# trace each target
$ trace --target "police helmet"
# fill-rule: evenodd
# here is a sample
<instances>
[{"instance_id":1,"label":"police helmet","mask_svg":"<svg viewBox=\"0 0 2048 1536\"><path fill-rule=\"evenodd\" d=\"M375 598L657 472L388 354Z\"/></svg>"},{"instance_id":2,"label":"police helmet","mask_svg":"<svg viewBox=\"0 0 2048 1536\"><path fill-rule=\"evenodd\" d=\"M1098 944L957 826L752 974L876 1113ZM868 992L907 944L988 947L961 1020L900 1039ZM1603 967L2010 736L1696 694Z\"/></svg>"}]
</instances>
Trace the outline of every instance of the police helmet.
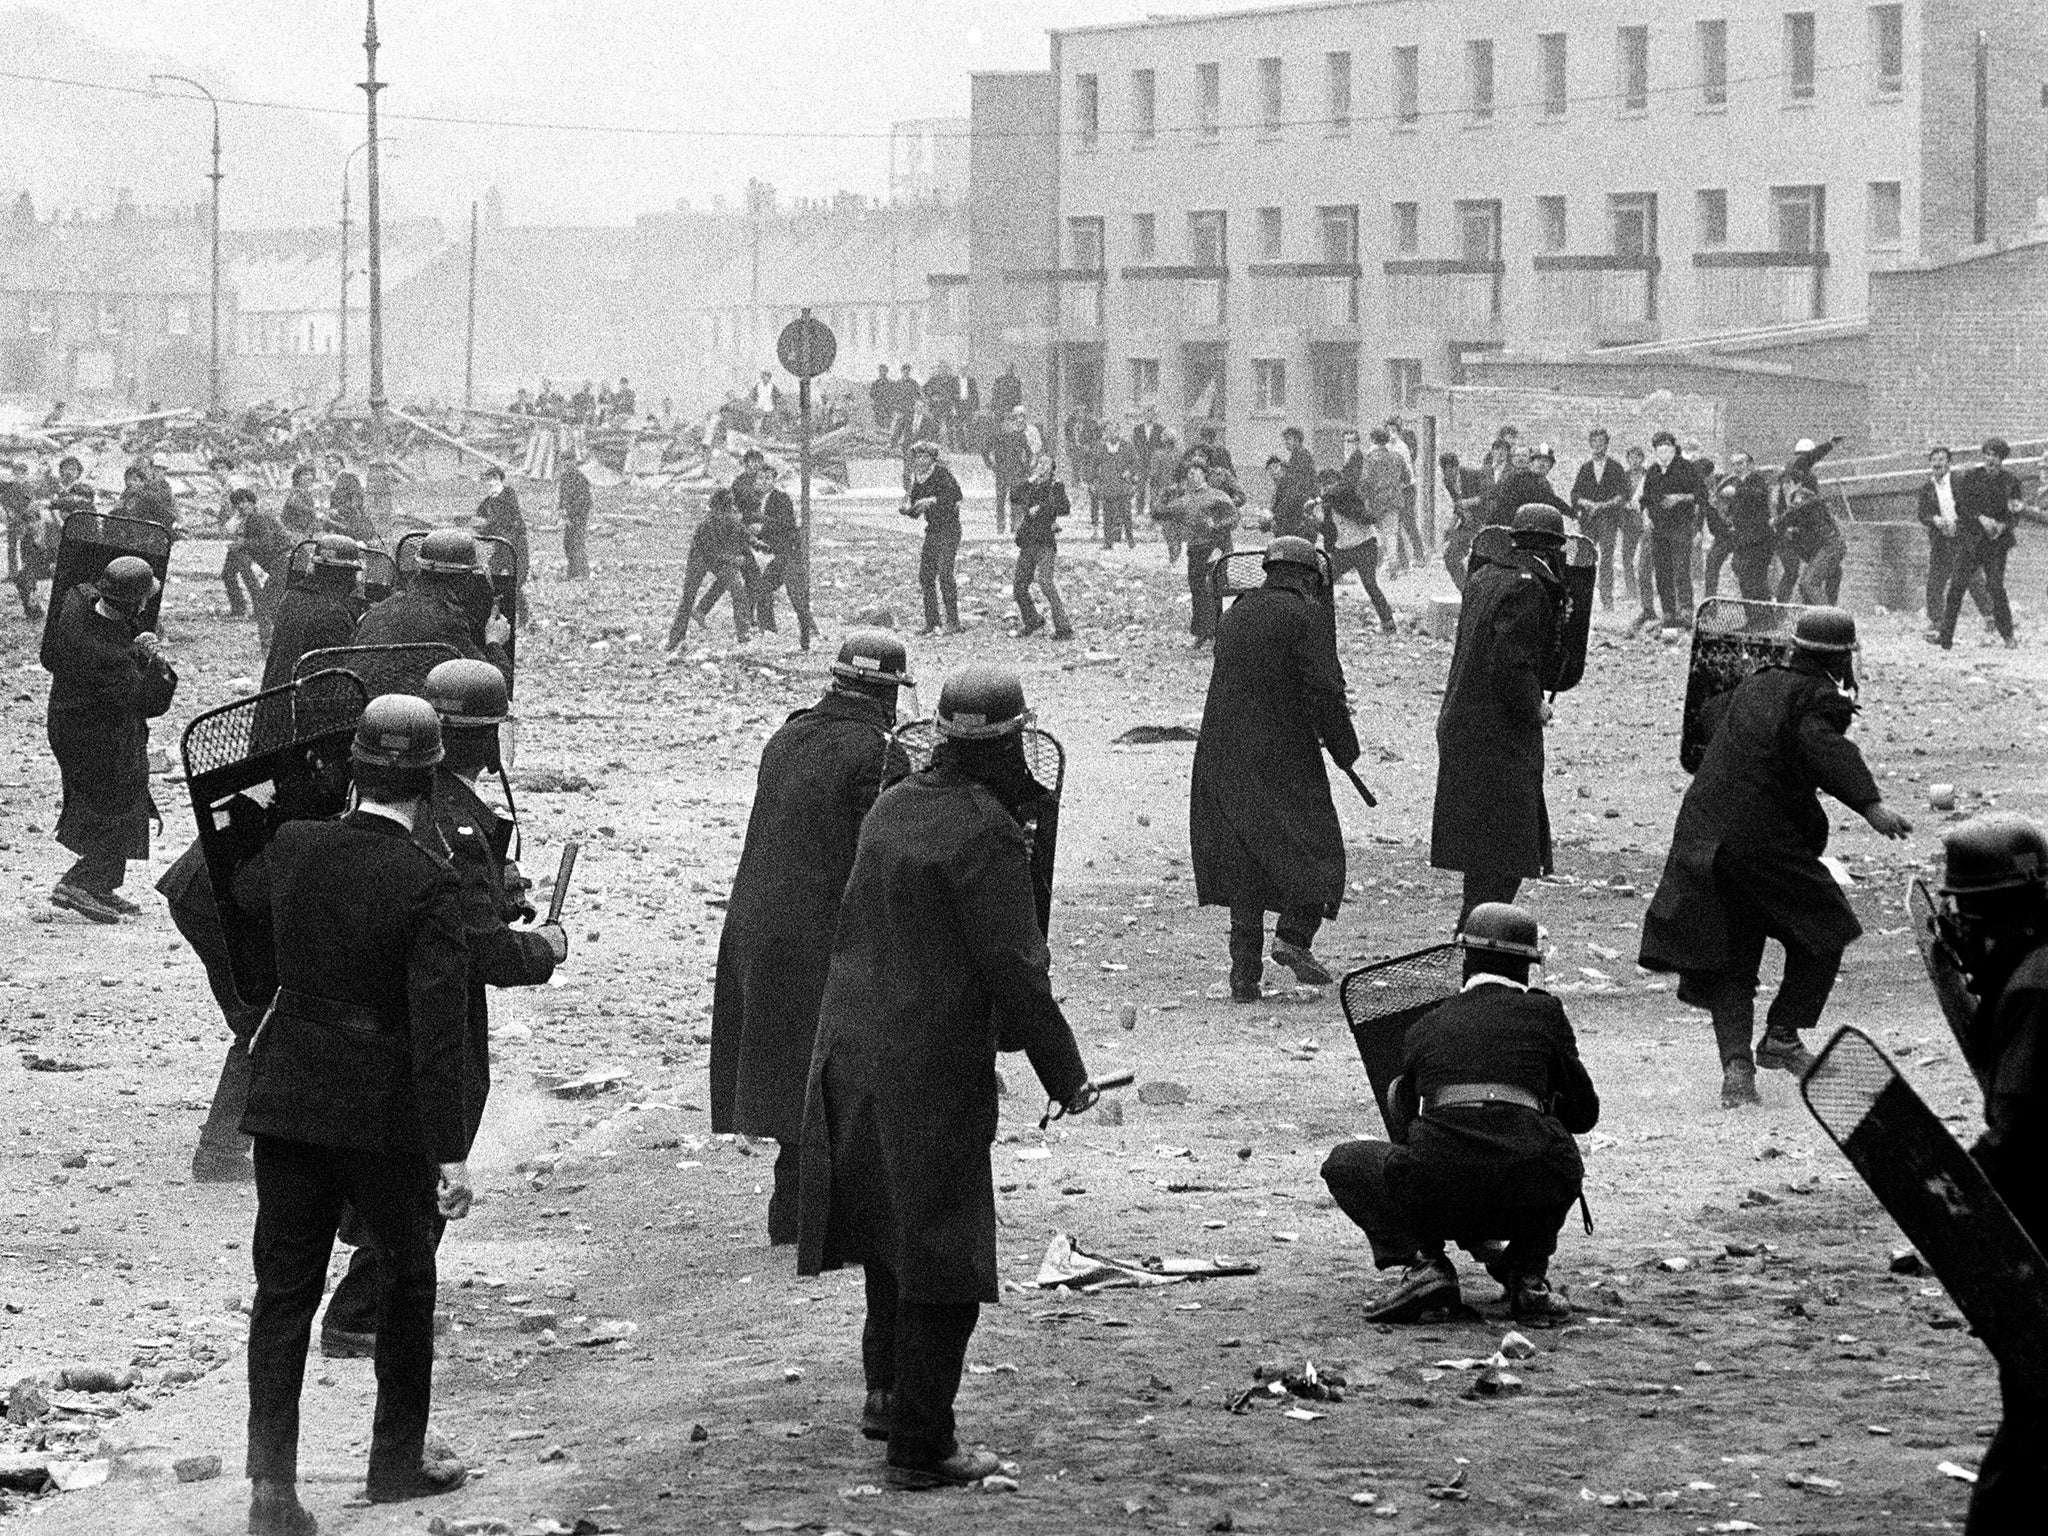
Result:
<instances>
[{"instance_id":1,"label":"police helmet","mask_svg":"<svg viewBox=\"0 0 2048 1536\"><path fill-rule=\"evenodd\" d=\"M328 533L316 537L311 556L312 564L317 567L360 571L363 566L361 546L354 538L344 534Z\"/></svg>"},{"instance_id":2,"label":"police helmet","mask_svg":"<svg viewBox=\"0 0 2048 1536\"><path fill-rule=\"evenodd\" d=\"M1944 867L1940 893L1946 896L1969 896L2026 889L2048 891L2048 839L2033 820L2011 812L1976 817L1953 828L1944 835Z\"/></svg>"},{"instance_id":3,"label":"police helmet","mask_svg":"<svg viewBox=\"0 0 2048 1536\"><path fill-rule=\"evenodd\" d=\"M1562 545L1567 535L1562 514L1556 508L1544 503L1527 503L1518 508L1513 517L1511 532L1515 542L1545 541Z\"/></svg>"},{"instance_id":4,"label":"police helmet","mask_svg":"<svg viewBox=\"0 0 2048 1536\"><path fill-rule=\"evenodd\" d=\"M404 694L385 694L371 700L358 722L350 754L355 763L378 768L429 768L443 760L442 723L434 707L422 698Z\"/></svg>"},{"instance_id":5,"label":"police helmet","mask_svg":"<svg viewBox=\"0 0 2048 1536\"><path fill-rule=\"evenodd\" d=\"M1467 950L1501 955L1535 962L1543 959L1538 925L1526 909L1507 903L1493 902L1477 905L1468 916L1459 937L1460 944Z\"/></svg>"},{"instance_id":6,"label":"police helmet","mask_svg":"<svg viewBox=\"0 0 2048 1536\"><path fill-rule=\"evenodd\" d=\"M477 541L467 529L445 528L430 532L420 543L417 554L418 569L423 573L454 574L473 573L479 569Z\"/></svg>"},{"instance_id":7,"label":"police helmet","mask_svg":"<svg viewBox=\"0 0 2048 1536\"><path fill-rule=\"evenodd\" d=\"M95 584L98 595L111 604L124 608L139 609L161 590L161 585L147 561L138 556L122 555L111 560Z\"/></svg>"},{"instance_id":8,"label":"police helmet","mask_svg":"<svg viewBox=\"0 0 2048 1536\"><path fill-rule=\"evenodd\" d=\"M1529 450L1529 456L1532 463L1536 460L1541 459L1554 466L1558 457L1549 442L1538 442Z\"/></svg>"},{"instance_id":9,"label":"police helmet","mask_svg":"<svg viewBox=\"0 0 2048 1536\"><path fill-rule=\"evenodd\" d=\"M892 686L914 685L914 679L908 672L907 648L898 637L884 630L870 628L855 630L846 637L830 670L835 678L855 683Z\"/></svg>"},{"instance_id":10,"label":"police helmet","mask_svg":"<svg viewBox=\"0 0 2048 1536\"><path fill-rule=\"evenodd\" d=\"M1855 620L1847 611L1837 607L1812 607L1800 614L1795 624L1794 643L1798 649L1819 653L1849 653L1858 648Z\"/></svg>"},{"instance_id":11,"label":"police helmet","mask_svg":"<svg viewBox=\"0 0 2048 1536\"><path fill-rule=\"evenodd\" d=\"M433 708L443 725L449 728L494 727L506 720L509 708L509 692L503 672L490 662L477 659L453 659L439 663L426 675L421 694Z\"/></svg>"},{"instance_id":12,"label":"police helmet","mask_svg":"<svg viewBox=\"0 0 2048 1536\"><path fill-rule=\"evenodd\" d=\"M970 665L947 679L942 687L936 715L937 730L951 740L990 740L1020 731L1031 719L1020 680L1014 673L990 665Z\"/></svg>"},{"instance_id":13,"label":"police helmet","mask_svg":"<svg viewBox=\"0 0 2048 1536\"><path fill-rule=\"evenodd\" d=\"M1272 540L1264 550L1263 567L1269 569L1280 564L1291 564L1318 571L1322 568L1316 548L1309 539L1292 535L1283 535Z\"/></svg>"}]
</instances>

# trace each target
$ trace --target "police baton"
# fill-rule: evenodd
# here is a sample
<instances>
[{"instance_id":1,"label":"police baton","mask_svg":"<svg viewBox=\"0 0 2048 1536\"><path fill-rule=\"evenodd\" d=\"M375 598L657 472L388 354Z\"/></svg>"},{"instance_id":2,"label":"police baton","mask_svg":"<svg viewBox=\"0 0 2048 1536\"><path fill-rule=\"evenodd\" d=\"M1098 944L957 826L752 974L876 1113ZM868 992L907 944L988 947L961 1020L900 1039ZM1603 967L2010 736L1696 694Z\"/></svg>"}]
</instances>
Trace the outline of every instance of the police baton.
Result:
<instances>
[{"instance_id":1,"label":"police baton","mask_svg":"<svg viewBox=\"0 0 2048 1536\"><path fill-rule=\"evenodd\" d=\"M1126 1071L1101 1079L1090 1079L1089 1084L1097 1090L1098 1094L1130 1086L1135 1080L1135 1071ZM1065 1117L1066 1111L1064 1105L1049 1099L1046 1111L1041 1117L1038 1128L1042 1131L1047 1129L1052 1120Z\"/></svg>"},{"instance_id":2,"label":"police baton","mask_svg":"<svg viewBox=\"0 0 2048 1536\"><path fill-rule=\"evenodd\" d=\"M1369 808L1377 808L1378 801L1372 792L1353 768L1346 766L1342 770L1353 784Z\"/></svg>"},{"instance_id":3,"label":"police baton","mask_svg":"<svg viewBox=\"0 0 2048 1536\"><path fill-rule=\"evenodd\" d=\"M571 840L563 847L545 920L545 924L558 924L562 913L570 880L580 851L580 843Z\"/></svg>"}]
</instances>

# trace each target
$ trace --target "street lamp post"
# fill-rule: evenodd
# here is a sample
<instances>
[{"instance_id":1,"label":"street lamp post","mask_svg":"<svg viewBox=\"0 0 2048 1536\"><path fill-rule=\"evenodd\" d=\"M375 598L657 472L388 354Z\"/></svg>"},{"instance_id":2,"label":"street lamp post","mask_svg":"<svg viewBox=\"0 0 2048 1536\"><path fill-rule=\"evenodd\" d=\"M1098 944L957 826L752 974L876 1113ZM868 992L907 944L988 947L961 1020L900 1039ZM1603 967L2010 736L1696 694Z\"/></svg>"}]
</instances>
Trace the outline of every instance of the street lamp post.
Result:
<instances>
[{"instance_id":1,"label":"street lamp post","mask_svg":"<svg viewBox=\"0 0 2048 1536\"><path fill-rule=\"evenodd\" d=\"M173 81L189 85L208 100L212 114L211 168L209 179L212 186L211 209L211 311L209 389L209 411L217 415L222 408L221 313L221 145L218 104L212 92L198 81L179 74L157 73L150 76L152 81Z\"/></svg>"},{"instance_id":2,"label":"street lamp post","mask_svg":"<svg viewBox=\"0 0 2048 1536\"><path fill-rule=\"evenodd\" d=\"M338 317L339 368L337 402L345 402L348 392L349 295L352 284L350 249L351 223L350 172L356 157L370 146L366 140L345 158L341 192L340 307Z\"/></svg>"},{"instance_id":3,"label":"street lamp post","mask_svg":"<svg viewBox=\"0 0 2048 1536\"><path fill-rule=\"evenodd\" d=\"M368 238L368 318L370 330L369 389L371 461L368 467L368 504L373 516L388 517L390 510L390 486L387 447L381 279L381 212L379 179L377 97L383 86L376 74L378 43L374 0L367 0L364 45L367 65L366 78L361 86L367 97L366 174Z\"/></svg>"}]
</instances>

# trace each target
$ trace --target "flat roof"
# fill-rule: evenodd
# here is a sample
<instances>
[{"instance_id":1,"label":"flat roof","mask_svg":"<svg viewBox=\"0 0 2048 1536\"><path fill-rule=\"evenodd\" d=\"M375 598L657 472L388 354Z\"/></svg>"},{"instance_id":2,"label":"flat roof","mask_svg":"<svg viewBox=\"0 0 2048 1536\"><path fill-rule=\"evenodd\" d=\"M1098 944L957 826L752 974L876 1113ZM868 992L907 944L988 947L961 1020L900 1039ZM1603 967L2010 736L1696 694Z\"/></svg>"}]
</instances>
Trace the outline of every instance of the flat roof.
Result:
<instances>
[{"instance_id":1,"label":"flat roof","mask_svg":"<svg viewBox=\"0 0 2048 1536\"><path fill-rule=\"evenodd\" d=\"M1203 13L1157 13L1132 21L1095 23L1071 27L1049 29L1049 36L1061 37L1240 21L1247 19L1325 11L1354 10L1397 3L1402 0L1288 0L1284 3L1260 6L1249 6Z\"/></svg>"}]
</instances>

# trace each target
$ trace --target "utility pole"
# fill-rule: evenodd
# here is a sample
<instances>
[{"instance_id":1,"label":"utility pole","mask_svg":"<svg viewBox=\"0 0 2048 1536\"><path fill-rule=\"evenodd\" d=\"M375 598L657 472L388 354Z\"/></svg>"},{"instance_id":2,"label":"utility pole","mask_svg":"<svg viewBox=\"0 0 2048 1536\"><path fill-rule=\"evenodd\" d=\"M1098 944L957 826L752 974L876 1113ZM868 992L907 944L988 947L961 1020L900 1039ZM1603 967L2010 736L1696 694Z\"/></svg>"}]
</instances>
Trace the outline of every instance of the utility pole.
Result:
<instances>
[{"instance_id":1,"label":"utility pole","mask_svg":"<svg viewBox=\"0 0 2048 1536\"><path fill-rule=\"evenodd\" d=\"M367 65L366 79L362 84L367 100L366 174L368 237L368 313L370 332L369 404L371 415L367 495L368 509L373 517L388 518L390 511L390 484L387 443L381 283L381 212L379 187L377 97L384 84L377 79L376 62L378 47L374 0L368 0L364 41Z\"/></svg>"},{"instance_id":2,"label":"utility pole","mask_svg":"<svg viewBox=\"0 0 2048 1536\"><path fill-rule=\"evenodd\" d=\"M479 223L479 204L473 200L471 211L467 303L464 405L466 410L473 406Z\"/></svg>"},{"instance_id":3,"label":"utility pole","mask_svg":"<svg viewBox=\"0 0 2048 1536\"><path fill-rule=\"evenodd\" d=\"M212 186L211 207L211 311L209 389L209 414L218 415L222 409L221 316L221 183L223 179L218 103L210 89L183 74L151 74L152 81L169 80L190 85L209 101L212 116L211 169L209 177Z\"/></svg>"},{"instance_id":4,"label":"utility pole","mask_svg":"<svg viewBox=\"0 0 2048 1536\"><path fill-rule=\"evenodd\" d=\"M338 318L338 386L336 400L338 404L346 402L348 390L349 301L351 288L349 165L354 152L344 162L341 201L340 244L340 292Z\"/></svg>"}]
</instances>

